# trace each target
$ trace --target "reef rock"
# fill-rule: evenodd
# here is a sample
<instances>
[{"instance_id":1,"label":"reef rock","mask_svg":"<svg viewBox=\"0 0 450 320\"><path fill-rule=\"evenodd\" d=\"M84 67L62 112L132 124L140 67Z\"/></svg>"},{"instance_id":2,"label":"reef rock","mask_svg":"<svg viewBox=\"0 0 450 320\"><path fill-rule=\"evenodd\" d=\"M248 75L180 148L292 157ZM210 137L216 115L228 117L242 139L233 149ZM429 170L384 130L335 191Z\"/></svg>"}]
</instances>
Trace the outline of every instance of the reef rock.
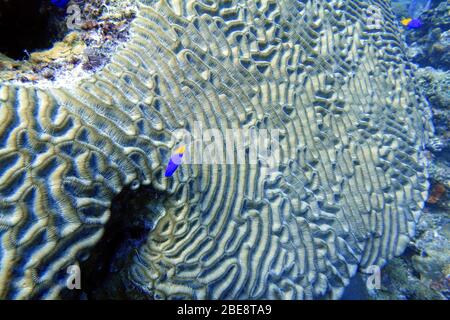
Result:
<instances>
[{"instance_id":1,"label":"reef rock","mask_svg":"<svg viewBox=\"0 0 450 320\"><path fill-rule=\"evenodd\" d=\"M449 70L450 66L450 1L437 1L435 7L423 13L420 17L424 25L417 29L408 30L406 33L406 42L409 48L408 55L413 61L423 67L430 66L444 70Z\"/></svg>"}]
</instances>

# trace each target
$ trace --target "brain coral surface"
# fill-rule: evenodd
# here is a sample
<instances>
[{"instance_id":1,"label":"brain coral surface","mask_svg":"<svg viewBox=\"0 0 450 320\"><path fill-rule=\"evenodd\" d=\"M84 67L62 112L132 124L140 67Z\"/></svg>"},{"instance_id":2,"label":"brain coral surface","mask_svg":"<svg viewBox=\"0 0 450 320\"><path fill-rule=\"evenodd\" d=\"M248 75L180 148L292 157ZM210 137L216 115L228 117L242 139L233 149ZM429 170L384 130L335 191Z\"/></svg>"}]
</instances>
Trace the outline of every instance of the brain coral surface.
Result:
<instances>
[{"instance_id":1,"label":"brain coral surface","mask_svg":"<svg viewBox=\"0 0 450 320\"><path fill-rule=\"evenodd\" d=\"M155 225L122 272L125 278L153 298L278 298L285 299L338 298L358 268L384 264L391 257L401 254L414 232L414 225L421 211L428 187L421 148L430 133L426 106L415 88L411 67L406 60L388 1L252 0L196 1L141 1L128 43L113 55L111 62L95 75L64 87L0 83L0 298L58 298L66 285L66 269L86 254L95 255L92 248L102 240L106 223L111 219L111 200L127 186L148 186L160 195L148 208L156 213ZM164 169L175 147L172 132L177 129L191 130L196 122L204 128L279 129L280 163L270 170L260 164L221 165L183 164L172 178L164 178Z\"/></svg>"}]
</instances>

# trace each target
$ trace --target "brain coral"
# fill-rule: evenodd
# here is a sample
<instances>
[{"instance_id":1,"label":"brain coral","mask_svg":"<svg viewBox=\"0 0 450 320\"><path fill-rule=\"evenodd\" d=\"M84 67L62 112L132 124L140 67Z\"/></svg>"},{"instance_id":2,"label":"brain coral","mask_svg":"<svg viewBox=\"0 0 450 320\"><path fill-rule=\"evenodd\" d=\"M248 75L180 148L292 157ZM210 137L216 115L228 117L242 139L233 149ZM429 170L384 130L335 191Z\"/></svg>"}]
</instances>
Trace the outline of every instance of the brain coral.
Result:
<instances>
[{"instance_id":1,"label":"brain coral","mask_svg":"<svg viewBox=\"0 0 450 320\"><path fill-rule=\"evenodd\" d=\"M426 105L416 90L410 65L404 58L404 52L388 1L302 0L140 1L130 41L113 56L111 62L95 75L65 87L0 83L0 298L58 298L66 284L66 268L88 255L103 236L105 225L111 217L111 200L127 186L149 186L159 195L149 208L157 215L156 224L122 272L126 280L148 293L150 298L338 298L358 267L363 269L401 254L412 235L428 189L422 149L431 131ZM279 128L282 162L271 172L259 165L183 165L170 180L163 172L175 144L170 133L179 128L191 129L194 122L201 122L204 128ZM370 25L374 14L381 22L379 26Z\"/></svg>"}]
</instances>

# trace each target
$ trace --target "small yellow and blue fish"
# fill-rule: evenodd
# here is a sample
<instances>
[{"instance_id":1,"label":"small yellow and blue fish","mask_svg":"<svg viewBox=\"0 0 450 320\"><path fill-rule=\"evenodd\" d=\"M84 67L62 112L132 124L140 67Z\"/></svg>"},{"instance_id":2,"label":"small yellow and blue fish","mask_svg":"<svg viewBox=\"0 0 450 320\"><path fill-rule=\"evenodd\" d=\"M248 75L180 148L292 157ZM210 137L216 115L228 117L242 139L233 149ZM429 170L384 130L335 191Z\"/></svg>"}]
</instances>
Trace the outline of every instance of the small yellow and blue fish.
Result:
<instances>
[{"instance_id":1,"label":"small yellow and blue fish","mask_svg":"<svg viewBox=\"0 0 450 320\"><path fill-rule=\"evenodd\" d=\"M432 0L411 0L411 1L408 8L408 13L409 17L405 18L404 18L400 21L402 25L408 28L409 29L416 29L422 27L423 23L421 19L418 18L426 11L430 9Z\"/></svg>"},{"instance_id":2,"label":"small yellow and blue fish","mask_svg":"<svg viewBox=\"0 0 450 320\"><path fill-rule=\"evenodd\" d=\"M185 146L181 146L174 152L170 159L166 168L165 175L165 177L170 177L174 174L178 167L181 163L181 160L186 149Z\"/></svg>"},{"instance_id":3,"label":"small yellow and blue fish","mask_svg":"<svg viewBox=\"0 0 450 320\"><path fill-rule=\"evenodd\" d=\"M423 25L422 21L418 18L404 18L400 21L402 25L407 27L409 29L414 29L419 28Z\"/></svg>"}]
</instances>

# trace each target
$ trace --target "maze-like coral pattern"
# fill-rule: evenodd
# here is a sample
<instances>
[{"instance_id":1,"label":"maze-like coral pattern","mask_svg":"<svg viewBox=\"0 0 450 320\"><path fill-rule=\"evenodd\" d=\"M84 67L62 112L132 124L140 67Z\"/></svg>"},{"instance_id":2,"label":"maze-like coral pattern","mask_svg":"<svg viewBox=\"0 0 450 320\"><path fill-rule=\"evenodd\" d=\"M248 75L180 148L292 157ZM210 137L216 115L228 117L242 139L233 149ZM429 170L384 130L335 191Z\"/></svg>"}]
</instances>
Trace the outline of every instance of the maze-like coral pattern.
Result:
<instances>
[{"instance_id":1,"label":"maze-like coral pattern","mask_svg":"<svg viewBox=\"0 0 450 320\"><path fill-rule=\"evenodd\" d=\"M67 266L83 259L101 238L113 197L125 186L151 185L163 197L148 208L158 216L157 225L121 276L153 298L264 298L305 299L319 297L338 298L358 266L382 265L386 260L401 253L414 232L414 224L422 208L428 184L421 151L429 133L428 110L415 90L410 64L406 63L390 8L386 1L274 1L190 1L142 1L132 28L132 38L101 72L70 87L45 89L0 83L0 298L56 298L65 284ZM164 168L175 145L170 132L182 128L191 130L196 122L207 128L280 129L281 163L270 171L262 165L182 165L172 179L164 178ZM374 28L367 24L375 6L382 16L381 28Z\"/></svg>"}]
</instances>

